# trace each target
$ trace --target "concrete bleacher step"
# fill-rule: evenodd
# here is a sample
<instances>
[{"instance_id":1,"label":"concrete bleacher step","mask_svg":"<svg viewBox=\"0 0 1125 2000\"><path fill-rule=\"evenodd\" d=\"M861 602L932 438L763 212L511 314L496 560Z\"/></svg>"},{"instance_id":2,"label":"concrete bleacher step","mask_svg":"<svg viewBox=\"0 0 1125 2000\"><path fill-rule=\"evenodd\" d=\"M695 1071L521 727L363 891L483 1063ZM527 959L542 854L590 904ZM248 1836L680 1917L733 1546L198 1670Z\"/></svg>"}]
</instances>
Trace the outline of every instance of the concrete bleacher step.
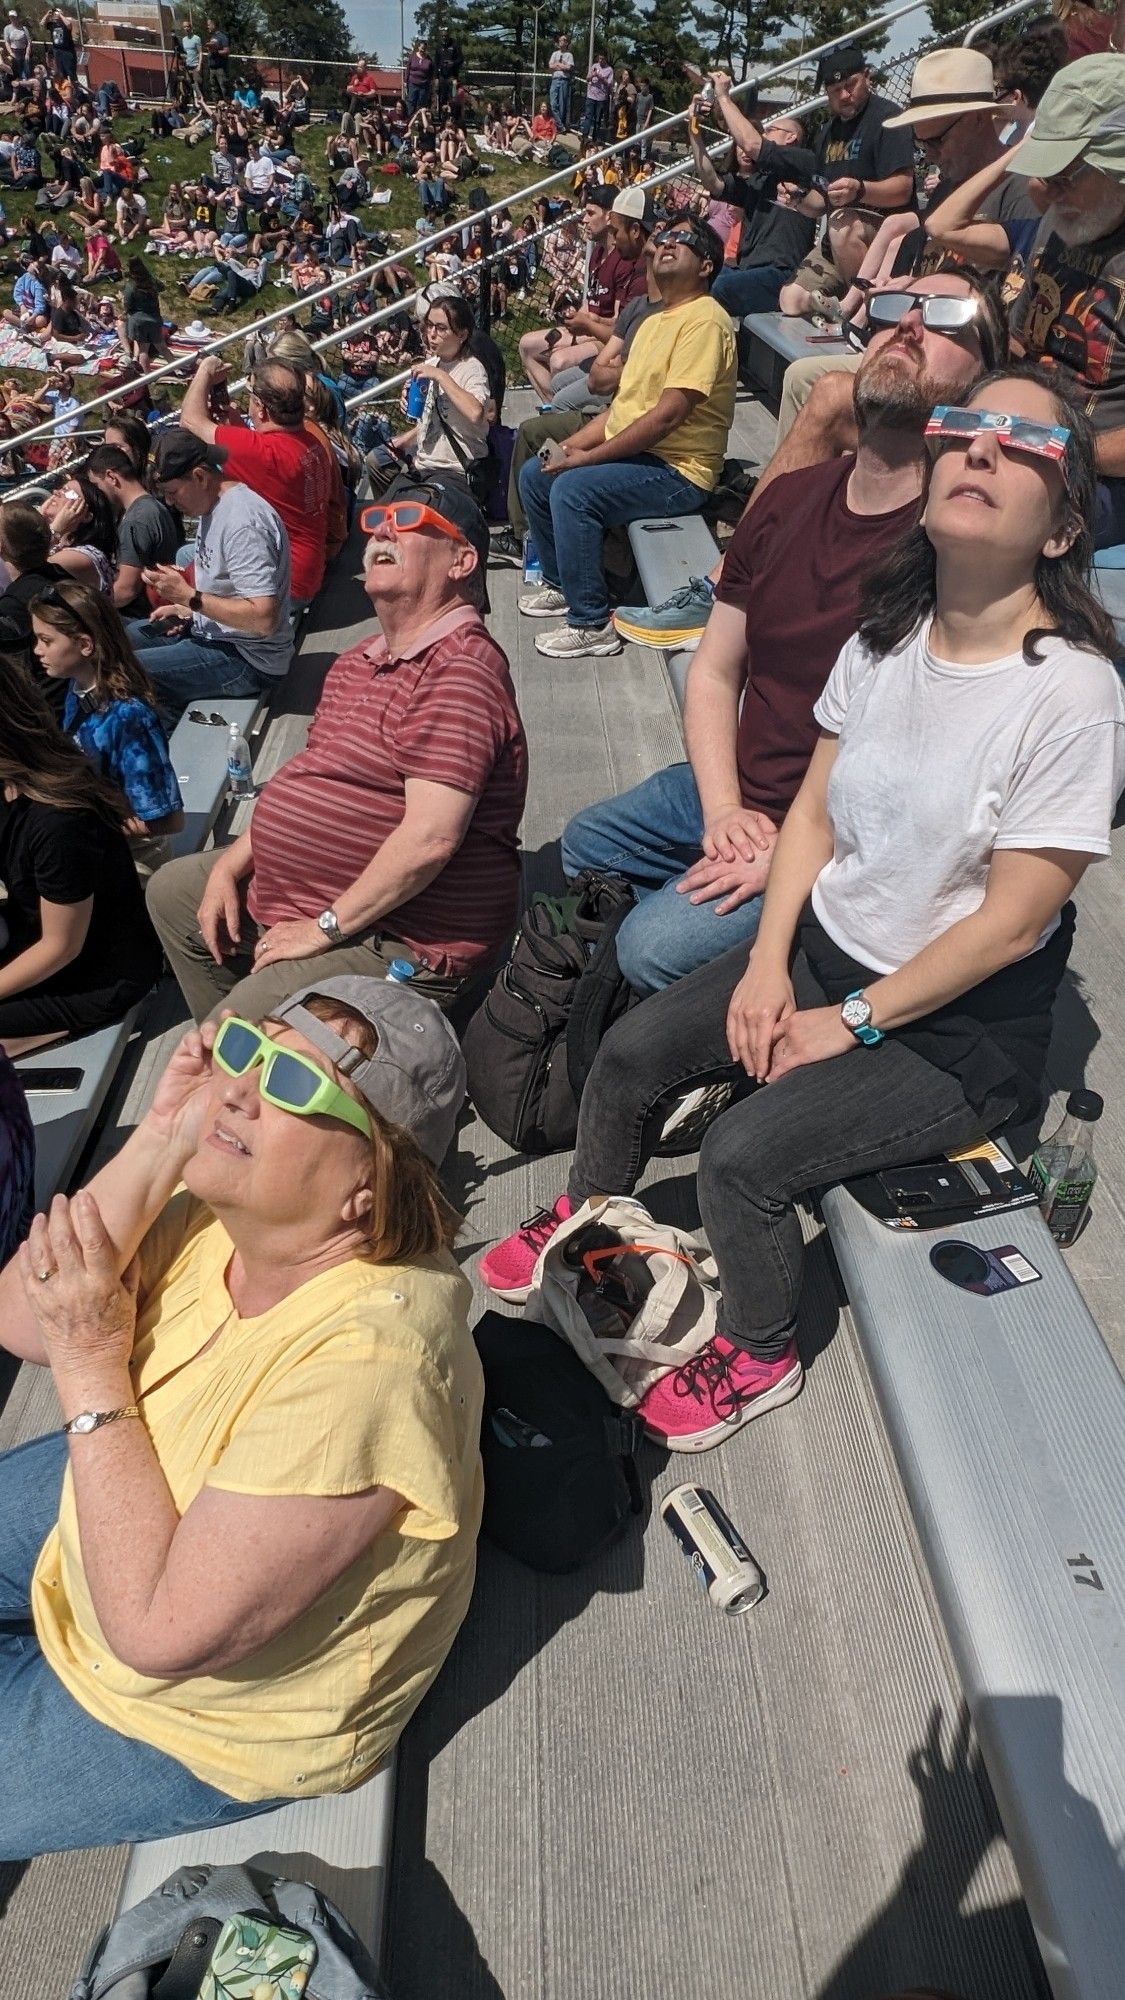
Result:
<instances>
[{"instance_id":1,"label":"concrete bleacher step","mask_svg":"<svg viewBox=\"0 0 1125 2000\"><path fill-rule=\"evenodd\" d=\"M983 1219L941 1232L890 1232L838 1187L825 1194L823 1208L859 1339L911 1504L949 1639L1056 2000L1110 2000L1121 1992L1125 1957L1125 1907L1120 1858L1125 1849L1125 1600L1118 1568L1125 1545L1125 1383L1037 1208ZM1013 1242L1041 1275L1040 1280L988 1298L965 1292L936 1273L928 1255L942 1234L991 1250Z\"/></svg>"},{"instance_id":2,"label":"concrete bleacher step","mask_svg":"<svg viewBox=\"0 0 1125 2000\"><path fill-rule=\"evenodd\" d=\"M341 1909L378 1963L381 1955L395 1797L395 1760L393 1755L368 1781L347 1794L304 1800L229 1826L167 1840L144 1843L132 1848L122 1887L119 1908L126 1909L139 1902L178 1869L187 1865L249 1863L280 1876L312 1882Z\"/></svg>"},{"instance_id":3,"label":"concrete bleacher step","mask_svg":"<svg viewBox=\"0 0 1125 2000\"><path fill-rule=\"evenodd\" d=\"M20 1057L15 1065L26 1091L34 1125L36 1146L35 1199L37 1208L45 1208L56 1190L65 1189L93 1128L141 1010L134 1006L122 1021L87 1036L55 1044ZM82 1079L76 1091L56 1095L36 1092L36 1073L61 1068L80 1070Z\"/></svg>"}]
</instances>

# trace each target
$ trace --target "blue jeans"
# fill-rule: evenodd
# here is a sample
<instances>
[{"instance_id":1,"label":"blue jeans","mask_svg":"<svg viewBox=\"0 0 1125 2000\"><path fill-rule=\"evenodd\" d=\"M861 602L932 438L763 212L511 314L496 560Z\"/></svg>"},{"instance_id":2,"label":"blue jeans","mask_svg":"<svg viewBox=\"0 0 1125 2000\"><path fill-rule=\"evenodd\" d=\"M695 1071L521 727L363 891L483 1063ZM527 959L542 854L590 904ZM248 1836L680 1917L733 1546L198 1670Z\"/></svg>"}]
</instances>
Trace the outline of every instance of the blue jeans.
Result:
<instances>
[{"instance_id":1,"label":"blue jeans","mask_svg":"<svg viewBox=\"0 0 1125 2000\"><path fill-rule=\"evenodd\" d=\"M761 266L743 270L729 266L721 272L712 288L712 295L734 319L739 319L750 314L777 311L781 287L788 281L792 273L779 267Z\"/></svg>"},{"instance_id":2,"label":"blue jeans","mask_svg":"<svg viewBox=\"0 0 1125 2000\"><path fill-rule=\"evenodd\" d=\"M587 868L623 875L634 888L639 901L617 932L617 957L623 975L635 991L645 996L662 989L738 945L749 947L757 933L763 897L756 895L723 917L716 914L716 901L695 905L674 886L701 855L703 816L692 767L686 762L668 768L621 795L586 809L568 823L562 837L562 863L568 880Z\"/></svg>"},{"instance_id":3,"label":"blue jeans","mask_svg":"<svg viewBox=\"0 0 1125 2000\"><path fill-rule=\"evenodd\" d=\"M232 644L164 631L159 624L145 619L127 622L127 629L138 659L154 685L161 715L173 727L189 703L225 697L235 698L257 694L270 678L259 674Z\"/></svg>"},{"instance_id":4,"label":"blue jeans","mask_svg":"<svg viewBox=\"0 0 1125 2000\"><path fill-rule=\"evenodd\" d=\"M584 110L581 131L582 137L590 137L601 140L607 136L609 121L609 100L593 100L587 95Z\"/></svg>"},{"instance_id":5,"label":"blue jeans","mask_svg":"<svg viewBox=\"0 0 1125 2000\"><path fill-rule=\"evenodd\" d=\"M570 105L570 82L565 76L552 76L549 86L549 110L560 132L564 132L568 128Z\"/></svg>"},{"instance_id":6,"label":"blue jeans","mask_svg":"<svg viewBox=\"0 0 1125 2000\"><path fill-rule=\"evenodd\" d=\"M203 1783L177 1761L92 1719L67 1691L41 1653L30 1614L30 1581L42 1546L57 1520L68 1446L61 1432L34 1440L0 1457L0 1754L4 1776L4 1807L0 1819L0 1861L22 1861L42 1853L162 1838L254 1816L283 1802L246 1805Z\"/></svg>"},{"instance_id":7,"label":"blue jeans","mask_svg":"<svg viewBox=\"0 0 1125 2000\"><path fill-rule=\"evenodd\" d=\"M1125 476L1098 480L1095 499L1095 546L1099 549L1125 544Z\"/></svg>"},{"instance_id":8,"label":"blue jeans","mask_svg":"<svg viewBox=\"0 0 1125 2000\"><path fill-rule=\"evenodd\" d=\"M647 453L636 459L579 468L549 477L536 456L526 461L519 475L519 494L539 552L544 582L562 591L568 603L568 623L574 627L601 627L610 618L603 555L606 528L653 516L680 516L700 511L708 495L654 455Z\"/></svg>"}]
</instances>

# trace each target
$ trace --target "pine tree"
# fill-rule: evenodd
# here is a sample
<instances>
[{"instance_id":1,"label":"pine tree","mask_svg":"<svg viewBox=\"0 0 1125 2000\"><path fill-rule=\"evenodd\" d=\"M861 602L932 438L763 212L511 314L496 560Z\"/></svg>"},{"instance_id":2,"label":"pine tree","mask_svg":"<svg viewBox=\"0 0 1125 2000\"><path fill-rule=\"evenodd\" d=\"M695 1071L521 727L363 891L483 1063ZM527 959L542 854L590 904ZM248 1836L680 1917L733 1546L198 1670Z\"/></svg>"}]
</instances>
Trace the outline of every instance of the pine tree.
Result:
<instances>
[{"instance_id":1,"label":"pine tree","mask_svg":"<svg viewBox=\"0 0 1125 2000\"><path fill-rule=\"evenodd\" d=\"M929 13L934 35L938 37L959 37L974 20L979 18L981 11L979 0L930 0Z\"/></svg>"},{"instance_id":2,"label":"pine tree","mask_svg":"<svg viewBox=\"0 0 1125 2000\"><path fill-rule=\"evenodd\" d=\"M707 61L710 67L725 69L738 82L744 80L749 68L774 54L776 33L790 15L774 0L719 0L719 4L695 9L695 22L708 48Z\"/></svg>"}]
</instances>

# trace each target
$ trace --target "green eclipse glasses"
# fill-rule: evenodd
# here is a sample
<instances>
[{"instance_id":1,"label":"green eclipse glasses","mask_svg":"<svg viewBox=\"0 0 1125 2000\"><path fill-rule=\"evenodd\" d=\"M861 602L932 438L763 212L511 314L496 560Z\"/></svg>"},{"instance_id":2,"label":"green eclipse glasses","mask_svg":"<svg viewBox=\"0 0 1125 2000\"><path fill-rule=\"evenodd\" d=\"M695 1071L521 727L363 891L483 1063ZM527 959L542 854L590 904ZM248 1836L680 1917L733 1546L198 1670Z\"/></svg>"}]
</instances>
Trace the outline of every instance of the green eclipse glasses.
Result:
<instances>
[{"instance_id":1,"label":"green eclipse glasses","mask_svg":"<svg viewBox=\"0 0 1125 2000\"><path fill-rule=\"evenodd\" d=\"M1003 451L1045 459L1058 467L1065 486L1069 491L1066 458L1072 432L1065 426L1049 425L1006 413L939 405L934 408L925 428L924 438L935 456L947 442L962 442L986 434L994 436Z\"/></svg>"},{"instance_id":2,"label":"green eclipse glasses","mask_svg":"<svg viewBox=\"0 0 1125 2000\"><path fill-rule=\"evenodd\" d=\"M212 1049L213 1060L230 1076L241 1077L260 1064L259 1093L263 1100L279 1109L301 1116L324 1115L344 1121L369 1139L372 1131L370 1121L355 1101L312 1060L273 1041L256 1026L234 1015L221 1021Z\"/></svg>"}]
</instances>

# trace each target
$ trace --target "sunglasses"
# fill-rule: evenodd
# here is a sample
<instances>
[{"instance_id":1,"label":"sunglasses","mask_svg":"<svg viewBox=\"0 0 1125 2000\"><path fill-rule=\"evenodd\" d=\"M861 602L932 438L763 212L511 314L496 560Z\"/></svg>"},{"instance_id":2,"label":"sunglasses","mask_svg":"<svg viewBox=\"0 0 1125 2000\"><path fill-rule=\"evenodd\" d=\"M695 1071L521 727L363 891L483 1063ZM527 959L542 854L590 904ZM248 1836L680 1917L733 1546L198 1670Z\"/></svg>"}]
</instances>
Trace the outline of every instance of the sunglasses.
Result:
<instances>
[{"instance_id":1,"label":"sunglasses","mask_svg":"<svg viewBox=\"0 0 1125 2000\"><path fill-rule=\"evenodd\" d=\"M360 524L361 531L369 535L388 522L396 534L411 532L424 527L430 527L458 542L464 542L464 538L456 527L424 502L404 499L370 506L361 513Z\"/></svg>"},{"instance_id":2,"label":"sunglasses","mask_svg":"<svg viewBox=\"0 0 1125 2000\"><path fill-rule=\"evenodd\" d=\"M979 303L973 298L942 295L934 296L902 291L871 292L867 302L868 326L879 328L897 325L912 311L917 309L927 330L951 333L965 330L977 320Z\"/></svg>"},{"instance_id":3,"label":"sunglasses","mask_svg":"<svg viewBox=\"0 0 1125 2000\"><path fill-rule=\"evenodd\" d=\"M709 256L708 248L696 230L682 224L668 226L655 231L652 239L655 244L684 244L703 260Z\"/></svg>"},{"instance_id":4,"label":"sunglasses","mask_svg":"<svg viewBox=\"0 0 1125 2000\"><path fill-rule=\"evenodd\" d=\"M213 1060L226 1074L240 1078L260 1064L259 1093L262 1100L279 1109L300 1116L325 1115L349 1124L366 1138L371 1138L371 1123L361 1108L309 1058L286 1048L266 1036L259 1028L234 1015L221 1022L212 1049Z\"/></svg>"},{"instance_id":5,"label":"sunglasses","mask_svg":"<svg viewBox=\"0 0 1125 2000\"><path fill-rule=\"evenodd\" d=\"M214 711L207 713L196 707L188 711L187 719L192 723L225 728L230 726L227 718Z\"/></svg>"},{"instance_id":6,"label":"sunglasses","mask_svg":"<svg viewBox=\"0 0 1125 2000\"><path fill-rule=\"evenodd\" d=\"M1003 451L1028 455L1049 461L1059 468L1065 487L1069 490L1066 457L1072 431L1067 427L1047 425L1005 413L938 405L932 412L924 431L926 442L936 457L948 443L967 440L986 434L994 436Z\"/></svg>"}]
</instances>

